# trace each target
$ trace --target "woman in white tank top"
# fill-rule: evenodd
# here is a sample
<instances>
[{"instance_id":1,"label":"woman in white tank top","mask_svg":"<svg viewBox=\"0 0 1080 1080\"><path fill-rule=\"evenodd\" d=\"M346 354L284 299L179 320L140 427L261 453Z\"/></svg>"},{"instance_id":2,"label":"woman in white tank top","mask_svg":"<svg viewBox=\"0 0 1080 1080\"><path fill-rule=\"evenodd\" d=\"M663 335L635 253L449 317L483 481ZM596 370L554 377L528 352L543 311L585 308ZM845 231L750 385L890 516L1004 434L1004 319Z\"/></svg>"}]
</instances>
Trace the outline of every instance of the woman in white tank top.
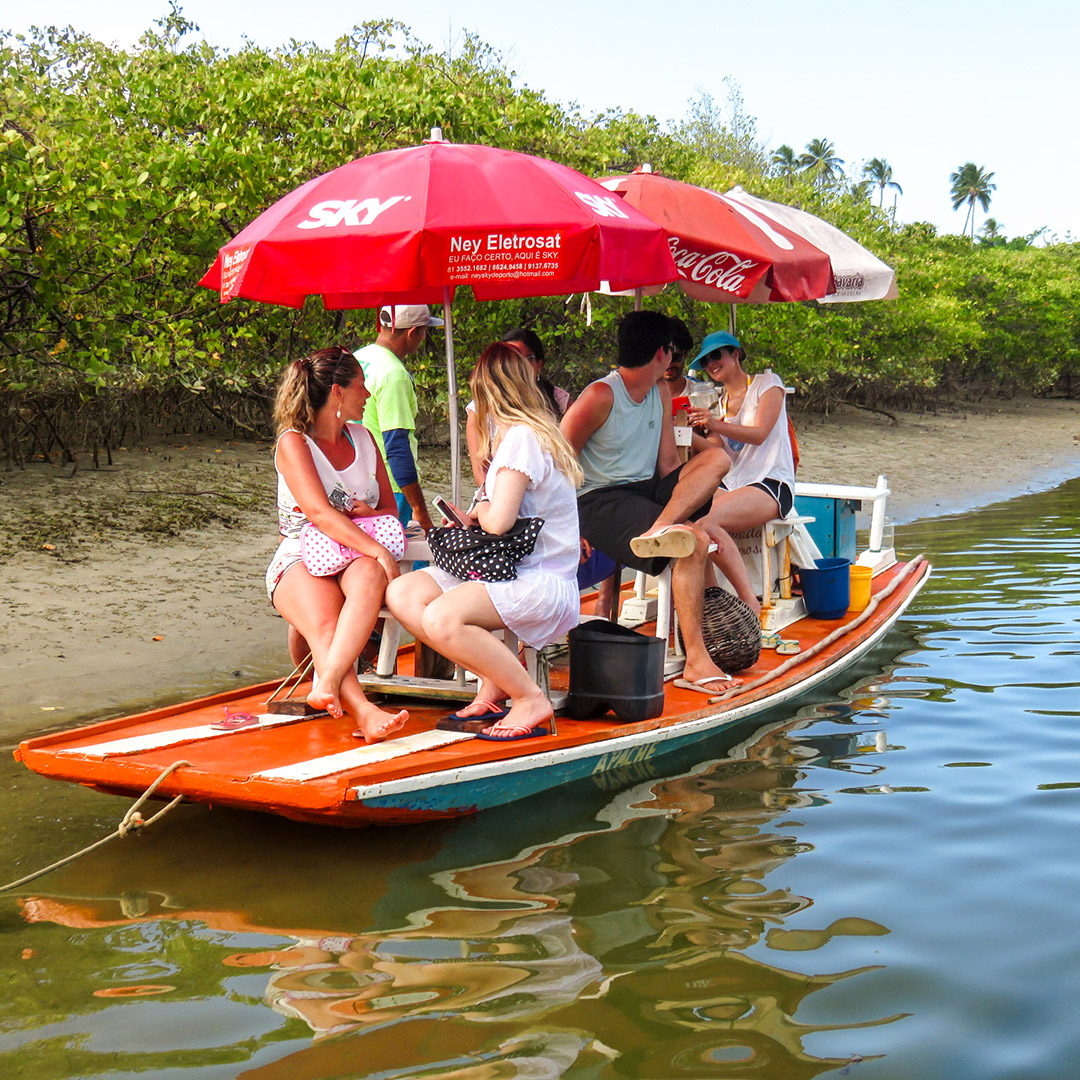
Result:
<instances>
[{"instance_id":1,"label":"woman in white tank top","mask_svg":"<svg viewBox=\"0 0 1080 1080\"><path fill-rule=\"evenodd\" d=\"M283 539L266 575L273 606L308 643L317 676L307 702L338 717L347 711L359 724L353 735L368 742L380 741L405 724L408 712L386 713L367 700L356 677L356 662L374 627L388 582L398 576L398 564L387 548L352 522L352 518L398 514L385 466L372 438L360 422L369 395L358 363L350 352L335 346L290 363L282 376L275 403L279 525ZM300 555L299 530L309 522L329 538L362 554L337 575L317 577L309 572Z\"/></svg>"},{"instance_id":2,"label":"woman in white tank top","mask_svg":"<svg viewBox=\"0 0 1080 1080\"><path fill-rule=\"evenodd\" d=\"M705 429L707 441L725 448L733 463L715 496L709 514L698 522L719 546L713 561L728 579L738 595L756 613L760 612L760 603L730 533L752 529L789 512L793 503L794 463L786 411L786 391L779 377L770 373L749 376L741 366L746 354L732 333L718 332L706 336L696 361L722 389L723 416L715 417L706 409L690 409L688 418L693 427Z\"/></svg>"}]
</instances>

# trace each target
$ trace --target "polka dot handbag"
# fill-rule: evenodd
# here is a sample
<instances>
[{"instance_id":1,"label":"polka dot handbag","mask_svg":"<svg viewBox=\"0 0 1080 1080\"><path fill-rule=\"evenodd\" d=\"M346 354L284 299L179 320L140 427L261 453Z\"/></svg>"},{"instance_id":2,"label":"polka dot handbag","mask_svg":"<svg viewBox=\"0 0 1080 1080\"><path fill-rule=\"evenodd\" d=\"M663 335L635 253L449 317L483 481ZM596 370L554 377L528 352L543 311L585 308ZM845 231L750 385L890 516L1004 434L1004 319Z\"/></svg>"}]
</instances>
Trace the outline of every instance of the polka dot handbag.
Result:
<instances>
[{"instance_id":1,"label":"polka dot handbag","mask_svg":"<svg viewBox=\"0 0 1080 1080\"><path fill-rule=\"evenodd\" d=\"M516 564L533 551L544 521L541 517L520 518L506 534L489 534L478 526L433 528L428 534L428 545L432 554L432 562L441 569L464 580L503 581L515 580L517 576Z\"/></svg>"},{"instance_id":2,"label":"polka dot handbag","mask_svg":"<svg viewBox=\"0 0 1080 1080\"><path fill-rule=\"evenodd\" d=\"M301 556L306 567L313 576L331 576L340 573L355 559L361 557L360 553L332 539L309 522L300 531ZM391 514L352 518L354 524L387 549L395 560L403 559L406 543L404 530L399 520Z\"/></svg>"}]
</instances>

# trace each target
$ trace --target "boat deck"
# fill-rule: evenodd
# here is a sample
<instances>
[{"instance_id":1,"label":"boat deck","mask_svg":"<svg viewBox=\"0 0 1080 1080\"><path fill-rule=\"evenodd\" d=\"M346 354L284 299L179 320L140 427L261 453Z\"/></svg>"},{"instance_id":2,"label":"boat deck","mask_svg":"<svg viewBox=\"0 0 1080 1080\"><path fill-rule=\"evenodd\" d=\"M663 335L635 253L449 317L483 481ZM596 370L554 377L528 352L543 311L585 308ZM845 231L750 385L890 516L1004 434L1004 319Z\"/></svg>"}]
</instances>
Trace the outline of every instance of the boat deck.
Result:
<instances>
[{"instance_id":1,"label":"boat deck","mask_svg":"<svg viewBox=\"0 0 1080 1080\"><path fill-rule=\"evenodd\" d=\"M438 730L435 723L454 706L410 698L400 702L411 713L404 729L385 743L363 745L353 738L350 717L271 715L264 704L278 684L267 683L26 740L14 755L37 773L112 793L139 795L171 764L187 762L164 780L156 794L225 806L273 812L294 819L343 825L417 820L457 815L514 798L584 775L624 765L706 734L722 725L796 696L864 653L885 634L925 580L930 565L918 560L895 566L874 578L870 610L835 620L803 619L784 630L784 637L799 640L802 652L792 657L764 649L756 666L739 674L740 684L720 700L666 682L663 715L640 723L621 723L611 714L590 721L556 717L556 734L507 743L480 740L467 733ZM232 731L214 730L211 725L222 720L227 707L260 715L260 725ZM551 668L551 687L566 689L565 656ZM411 646L401 650L401 670L410 671ZM484 794L495 784L502 794ZM538 787L537 774L548 774Z\"/></svg>"}]
</instances>

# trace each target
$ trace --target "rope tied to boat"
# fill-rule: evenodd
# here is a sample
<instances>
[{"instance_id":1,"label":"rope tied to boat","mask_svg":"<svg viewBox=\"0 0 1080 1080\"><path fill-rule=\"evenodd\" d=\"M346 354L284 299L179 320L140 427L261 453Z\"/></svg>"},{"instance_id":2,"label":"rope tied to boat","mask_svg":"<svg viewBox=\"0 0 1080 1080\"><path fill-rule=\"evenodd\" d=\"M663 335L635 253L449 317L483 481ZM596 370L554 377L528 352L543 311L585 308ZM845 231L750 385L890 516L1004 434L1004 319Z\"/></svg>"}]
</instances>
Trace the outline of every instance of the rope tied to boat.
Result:
<instances>
[{"instance_id":1,"label":"rope tied to boat","mask_svg":"<svg viewBox=\"0 0 1080 1080\"><path fill-rule=\"evenodd\" d=\"M164 807L148 819L144 819L139 810L167 777L179 768L192 765L189 761L179 760L165 768L127 811L115 830L107 836L100 839L80 850L37 871L0 887L1 894L33 881L76 860L116 838L124 838L139 833L162 818L181 802L185 798L182 794L175 797Z\"/></svg>"}]
</instances>

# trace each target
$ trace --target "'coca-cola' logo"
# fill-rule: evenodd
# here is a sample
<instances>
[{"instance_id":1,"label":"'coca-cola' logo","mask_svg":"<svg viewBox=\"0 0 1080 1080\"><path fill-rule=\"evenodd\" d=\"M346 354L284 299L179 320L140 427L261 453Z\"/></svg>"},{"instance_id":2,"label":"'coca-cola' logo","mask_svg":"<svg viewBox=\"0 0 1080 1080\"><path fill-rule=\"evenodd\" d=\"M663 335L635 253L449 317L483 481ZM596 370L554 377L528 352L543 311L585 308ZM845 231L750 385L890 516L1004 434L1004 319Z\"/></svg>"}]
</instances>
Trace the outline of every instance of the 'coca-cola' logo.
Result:
<instances>
[{"instance_id":1,"label":"'coca-cola' logo","mask_svg":"<svg viewBox=\"0 0 1080 1080\"><path fill-rule=\"evenodd\" d=\"M756 260L742 259L728 251L718 250L707 253L680 246L682 242L679 237L671 236L668 241L676 267L683 278L735 295L742 295L747 272L760 265Z\"/></svg>"}]
</instances>

